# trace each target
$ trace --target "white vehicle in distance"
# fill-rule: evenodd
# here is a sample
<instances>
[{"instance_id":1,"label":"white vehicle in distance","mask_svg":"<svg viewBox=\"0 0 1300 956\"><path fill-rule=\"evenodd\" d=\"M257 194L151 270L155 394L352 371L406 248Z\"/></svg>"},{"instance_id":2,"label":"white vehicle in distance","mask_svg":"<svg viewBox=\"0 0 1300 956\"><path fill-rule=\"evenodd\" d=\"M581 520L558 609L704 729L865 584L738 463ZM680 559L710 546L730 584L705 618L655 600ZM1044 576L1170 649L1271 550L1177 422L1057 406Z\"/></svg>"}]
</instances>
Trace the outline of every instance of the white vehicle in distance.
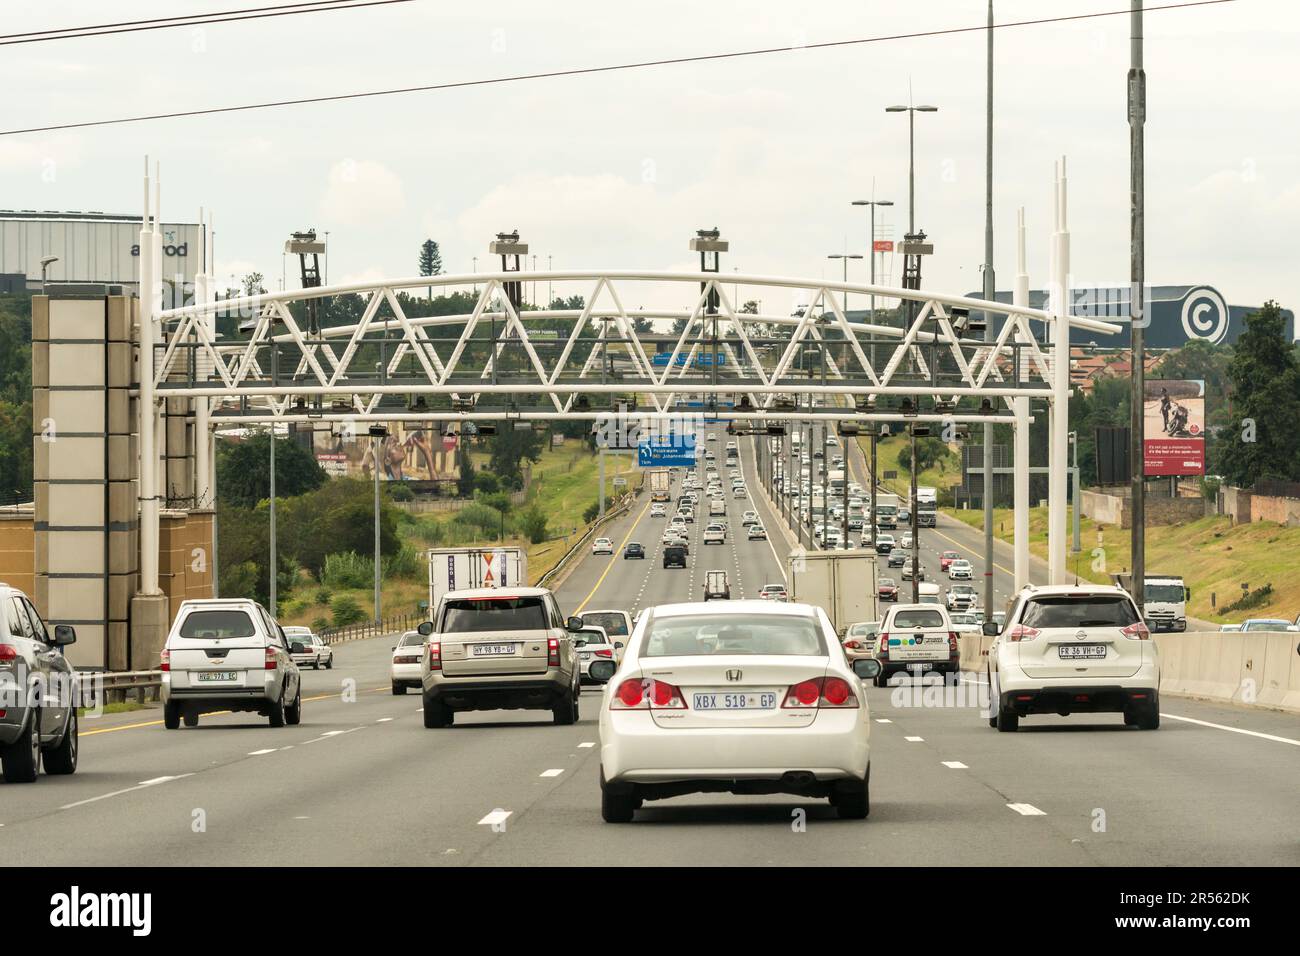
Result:
<instances>
[{"instance_id":1,"label":"white vehicle in distance","mask_svg":"<svg viewBox=\"0 0 1300 956\"><path fill-rule=\"evenodd\" d=\"M970 611L950 612L949 618L953 629L959 636L969 634L978 636L981 632L980 622L977 615Z\"/></svg>"},{"instance_id":2,"label":"white vehicle in distance","mask_svg":"<svg viewBox=\"0 0 1300 956\"><path fill-rule=\"evenodd\" d=\"M650 506L650 517L666 517L666 506L662 503L655 503Z\"/></svg>"},{"instance_id":3,"label":"white vehicle in distance","mask_svg":"<svg viewBox=\"0 0 1300 956\"><path fill-rule=\"evenodd\" d=\"M779 602L789 602L788 590L785 584L775 583L770 583L764 585L759 592L759 598L763 600L769 600Z\"/></svg>"},{"instance_id":4,"label":"white vehicle in distance","mask_svg":"<svg viewBox=\"0 0 1300 956\"><path fill-rule=\"evenodd\" d=\"M592 554L606 554L613 555L614 549L612 540L606 537L597 537L592 545Z\"/></svg>"},{"instance_id":5,"label":"white vehicle in distance","mask_svg":"<svg viewBox=\"0 0 1300 956\"><path fill-rule=\"evenodd\" d=\"M751 510L743 512L741 522L742 526L746 526L759 523L759 518L756 511Z\"/></svg>"},{"instance_id":6,"label":"white vehicle in distance","mask_svg":"<svg viewBox=\"0 0 1300 956\"><path fill-rule=\"evenodd\" d=\"M912 672L918 676L927 671L957 674L959 670L959 652L957 635L951 626L947 611L942 605L900 603L890 608L881 622L876 654L881 666L875 686L885 686L892 675L902 672Z\"/></svg>"},{"instance_id":7,"label":"white vehicle in distance","mask_svg":"<svg viewBox=\"0 0 1300 956\"><path fill-rule=\"evenodd\" d=\"M610 609L587 610L581 615L584 625L592 625L603 628L613 643L615 651L615 659L621 661L624 648L634 625L633 617L626 610Z\"/></svg>"},{"instance_id":8,"label":"white vehicle in distance","mask_svg":"<svg viewBox=\"0 0 1300 956\"><path fill-rule=\"evenodd\" d=\"M1151 731L1159 728L1160 661L1157 647L1129 594L1119 587L1095 585L1024 586L1017 596L1003 628L993 621L983 624L983 634L996 637L988 653L986 675L991 694L989 725L1003 732L1015 731L1022 717L1039 714L1122 713L1125 725Z\"/></svg>"},{"instance_id":9,"label":"white vehicle in distance","mask_svg":"<svg viewBox=\"0 0 1300 956\"><path fill-rule=\"evenodd\" d=\"M313 633L310 628L303 626L289 626L284 628L285 633L291 644L299 643L304 647L300 653L291 653L294 662L301 667L310 666L314 669L324 668L332 670L333 650L321 637Z\"/></svg>"},{"instance_id":10,"label":"white vehicle in distance","mask_svg":"<svg viewBox=\"0 0 1300 956\"><path fill-rule=\"evenodd\" d=\"M725 544L726 535L725 530L721 525L715 524L710 524L705 530L702 537L702 543L706 545L715 544Z\"/></svg>"},{"instance_id":11,"label":"white vehicle in distance","mask_svg":"<svg viewBox=\"0 0 1300 956\"><path fill-rule=\"evenodd\" d=\"M875 536L875 548L878 554L889 554L895 546L895 540L892 534L884 533L880 533Z\"/></svg>"},{"instance_id":12,"label":"white vehicle in distance","mask_svg":"<svg viewBox=\"0 0 1300 956\"><path fill-rule=\"evenodd\" d=\"M577 646L580 663L580 683L604 683L589 676L590 665L596 660L606 660L617 663L616 652L612 641L603 628L589 623L584 615L582 627L571 635Z\"/></svg>"},{"instance_id":13,"label":"white vehicle in distance","mask_svg":"<svg viewBox=\"0 0 1300 956\"><path fill-rule=\"evenodd\" d=\"M748 497L746 487L742 485L734 488L733 491L733 497L736 499L747 499Z\"/></svg>"},{"instance_id":14,"label":"white vehicle in distance","mask_svg":"<svg viewBox=\"0 0 1300 956\"><path fill-rule=\"evenodd\" d=\"M765 528L760 524L755 523L749 526L747 532L747 540L767 540Z\"/></svg>"},{"instance_id":15,"label":"white vehicle in distance","mask_svg":"<svg viewBox=\"0 0 1300 956\"><path fill-rule=\"evenodd\" d=\"M951 562L948 568L948 575L950 580L971 580L973 577L973 567L970 561L960 558Z\"/></svg>"},{"instance_id":16,"label":"white vehicle in distance","mask_svg":"<svg viewBox=\"0 0 1300 956\"><path fill-rule=\"evenodd\" d=\"M663 605L647 610L634 631L622 667L593 663L593 675L610 680L602 696L599 719L602 816L607 823L629 823L644 802L695 793L786 794L829 799L842 818L864 819L870 810L870 720L860 681L874 676L880 665L870 658L849 665L825 612L814 606L757 601Z\"/></svg>"},{"instance_id":17,"label":"white vehicle in distance","mask_svg":"<svg viewBox=\"0 0 1300 956\"><path fill-rule=\"evenodd\" d=\"M427 638L416 630L411 630L404 633L392 650L392 661L390 667L391 689L393 695L405 695L409 688L419 688L421 684L421 658Z\"/></svg>"}]
</instances>

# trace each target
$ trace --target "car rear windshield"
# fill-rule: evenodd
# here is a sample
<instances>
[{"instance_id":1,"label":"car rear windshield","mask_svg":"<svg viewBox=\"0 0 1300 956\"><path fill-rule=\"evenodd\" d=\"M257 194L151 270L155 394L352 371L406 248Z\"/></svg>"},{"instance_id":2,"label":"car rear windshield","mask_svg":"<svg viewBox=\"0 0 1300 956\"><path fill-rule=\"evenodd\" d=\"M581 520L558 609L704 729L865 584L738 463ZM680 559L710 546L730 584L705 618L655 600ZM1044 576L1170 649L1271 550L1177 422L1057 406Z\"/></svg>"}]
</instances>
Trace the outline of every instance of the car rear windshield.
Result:
<instances>
[{"instance_id":1,"label":"car rear windshield","mask_svg":"<svg viewBox=\"0 0 1300 956\"><path fill-rule=\"evenodd\" d=\"M655 619L652 631L641 652L642 657L734 655L825 656L827 652L821 631L811 617L791 615L727 615L687 615Z\"/></svg>"},{"instance_id":2,"label":"car rear windshield","mask_svg":"<svg viewBox=\"0 0 1300 956\"><path fill-rule=\"evenodd\" d=\"M529 596L525 597L476 598L456 599L447 602L444 609L441 632L445 633L543 629L547 627L546 611L541 597Z\"/></svg>"},{"instance_id":3,"label":"car rear windshield","mask_svg":"<svg viewBox=\"0 0 1300 956\"><path fill-rule=\"evenodd\" d=\"M247 638L255 636L256 630L253 622L247 613L241 610L208 610L190 612L183 621L178 632L179 637L189 639L218 639Z\"/></svg>"},{"instance_id":4,"label":"car rear windshield","mask_svg":"<svg viewBox=\"0 0 1300 956\"><path fill-rule=\"evenodd\" d=\"M1164 584L1160 585L1147 584L1144 589L1145 603L1181 603L1185 597L1184 586Z\"/></svg>"},{"instance_id":5,"label":"car rear windshield","mask_svg":"<svg viewBox=\"0 0 1300 956\"><path fill-rule=\"evenodd\" d=\"M605 632L611 636L625 636L629 633L625 619L622 614L602 612L582 614L583 622L604 628Z\"/></svg>"},{"instance_id":6,"label":"car rear windshield","mask_svg":"<svg viewBox=\"0 0 1300 956\"><path fill-rule=\"evenodd\" d=\"M1136 623L1138 619L1133 605L1126 597L1115 595L1101 595L1079 596L1063 595L1056 597L1043 597L1027 602L1022 618L1022 623L1033 628L1073 628L1089 626L1105 626L1124 627Z\"/></svg>"},{"instance_id":7,"label":"car rear windshield","mask_svg":"<svg viewBox=\"0 0 1300 956\"><path fill-rule=\"evenodd\" d=\"M417 631L405 633L400 641L399 646L405 647L410 646L420 646L425 642L426 638Z\"/></svg>"},{"instance_id":8,"label":"car rear windshield","mask_svg":"<svg viewBox=\"0 0 1300 956\"><path fill-rule=\"evenodd\" d=\"M940 612L922 609L914 610L900 610L896 612L890 624L891 627L900 628L942 628L944 624L943 616Z\"/></svg>"}]
</instances>

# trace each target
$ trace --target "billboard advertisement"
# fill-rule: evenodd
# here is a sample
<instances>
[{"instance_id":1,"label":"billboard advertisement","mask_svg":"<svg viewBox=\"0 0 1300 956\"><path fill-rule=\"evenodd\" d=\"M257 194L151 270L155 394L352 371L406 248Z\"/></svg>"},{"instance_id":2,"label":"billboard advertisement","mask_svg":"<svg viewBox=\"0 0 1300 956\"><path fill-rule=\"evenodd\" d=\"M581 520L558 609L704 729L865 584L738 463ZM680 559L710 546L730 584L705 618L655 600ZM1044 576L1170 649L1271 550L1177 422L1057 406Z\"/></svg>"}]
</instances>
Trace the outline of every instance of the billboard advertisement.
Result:
<instances>
[{"instance_id":1,"label":"billboard advertisement","mask_svg":"<svg viewBox=\"0 0 1300 956\"><path fill-rule=\"evenodd\" d=\"M332 430L316 430L313 435L314 452L317 461L331 477L373 478L376 454L380 467L379 476L381 480L405 480L428 481L454 479L459 475L456 457L457 436L442 436L437 423L411 422L390 423L388 436L378 443L370 438L363 427L358 429L347 423Z\"/></svg>"},{"instance_id":2,"label":"billboard advertisement","mask_svg":"<svg viewBox=\"0 0 1300 956\"><path fill-rule=\"evenodd\" d=\"M1171 380L1145 379L1143 444L1144 474L1149 477L1204 475L1205 471L1205 382L1197 380Z\"/></svg>"}]
</instances>

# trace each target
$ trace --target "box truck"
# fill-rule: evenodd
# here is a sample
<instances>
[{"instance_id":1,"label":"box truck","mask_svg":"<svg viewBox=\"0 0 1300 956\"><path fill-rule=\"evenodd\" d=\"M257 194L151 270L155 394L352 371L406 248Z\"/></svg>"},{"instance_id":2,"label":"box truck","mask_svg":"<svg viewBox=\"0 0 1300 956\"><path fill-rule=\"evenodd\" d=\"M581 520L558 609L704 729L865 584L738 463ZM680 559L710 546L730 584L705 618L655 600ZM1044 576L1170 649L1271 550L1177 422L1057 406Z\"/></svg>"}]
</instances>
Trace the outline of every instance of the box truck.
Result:
<instances>
[{"instance_id":1,"label":"box truck","mask_svg":"<svg viewBox=\"0 0 1300 956\"><path fill-rule=\"evenodd\" d=\"M877 493L875 509L877 526L882 529L895 529L897 525L897 516L901 500L898 495L889 493Z\"/></svg>"},{"instance_id":2,"label":"box truck","mask_svg":"<svg viewBox=\"0 0 1300 956\"><path fill-rule=\"evenodd\" d=\"M671 472L665 468L650 470L649 475L649 485L651 492L651 500L657 502L666 502L670 500L671 488Z\"/></svg>"},{"instance_id":3,"label":"box truck","mask_svg":"<svg viewBox=\"0 0 1300 956\"><path fill-rule=\"evenodd\" d=\"M1190 596L1190 592L1181 576L1151 573L1146 575L1143 599L1143 613L1145 622L1152 631L1171 631L1182 632L1187 630L1186 611L1186 602ZM1129 572L1111 575L1115 584L1132 594L1132 576Z\"/></svg>"},{"instance_id":4,"label":"box truck","mask_svg":"<svg viewBox=\"0 0 1300 956\"><path fill-rule=\"evenodd\" d=\"M838 634L842 635L845 629L853 623L878 620L877 603L876 557L871 551L858 549L823 552L808 552L796 547L787 559L790 600L822 607L826 612Z\"/></svg>"},{"instance_id":5,"label":"box truck","mask_svg":"<svg viewBox=\"0 0 1300 956\"><path fill-rule=\"evenodd\" d=\"M433 549L426 552L429 565L428 577L429 601L428 614L433 615L438 599L448 591L471 588L512 587L527 586L527 558L525 549L515 547L484 548L455 548Z\"/></svg>"}]
</instances>

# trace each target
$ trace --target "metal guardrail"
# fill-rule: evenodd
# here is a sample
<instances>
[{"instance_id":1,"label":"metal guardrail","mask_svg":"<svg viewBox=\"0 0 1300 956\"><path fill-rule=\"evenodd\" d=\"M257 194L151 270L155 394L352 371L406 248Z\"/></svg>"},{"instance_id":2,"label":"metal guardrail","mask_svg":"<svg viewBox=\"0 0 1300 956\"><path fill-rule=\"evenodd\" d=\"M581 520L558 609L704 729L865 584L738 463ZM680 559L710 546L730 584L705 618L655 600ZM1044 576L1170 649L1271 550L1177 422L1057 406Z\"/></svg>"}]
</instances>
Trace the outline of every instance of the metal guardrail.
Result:
<instances>
[{"instance_id":1,"label":"metal guardrail","mask_svg":"<svg viewBox=\"0 0 1300 956\"><path fill-rule=\"evenodd\" d=\"M319 635L327 644L332 645L352 640L366 639L400 631L412 630L427 618L417 614L402 614L384 618L378 622L372 621L323 630Z\"/></svg>"},{"instance_id":2,"label":"metal guardrail","mask_svg":"<svg viewBox=\"0 0 1300 956\"><path fill-rule=\"evenodd\" d=\"M79 707L91 708L99 705L125 702L131 695L139 703L143 704L148 700L160 700L162 671L157 670L114 672L99 671L89 672L76 672L76 700Z\"/></svg>"},{"instance_id":3,"label":"metal guardrail","mask_svg":"<svg viewBox=\"0 0 1300 956\"><path fill-rule=\"evenodd\" d=\"M638 488L628 493L612 508L607 512L604 518L593 523L555 565L541 576L535 586L544 588L548 587L558 574L565 569L574 556L584 549L586 543L600 528L626 513L630 508L640 491L640 485Z\"/></svg>"}]
</instances>

